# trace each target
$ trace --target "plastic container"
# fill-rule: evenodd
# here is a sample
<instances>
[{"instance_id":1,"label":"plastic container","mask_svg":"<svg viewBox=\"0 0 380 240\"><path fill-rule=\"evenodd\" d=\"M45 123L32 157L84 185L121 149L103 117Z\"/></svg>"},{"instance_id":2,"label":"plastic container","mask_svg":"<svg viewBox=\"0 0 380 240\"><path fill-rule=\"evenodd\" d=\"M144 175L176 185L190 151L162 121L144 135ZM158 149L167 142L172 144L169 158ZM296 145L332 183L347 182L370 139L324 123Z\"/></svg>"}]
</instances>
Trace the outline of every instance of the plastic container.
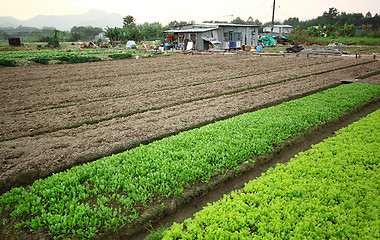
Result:
<instances>
[{"instance_id":1,"label":"plastic container","mask_svg":"<svg viewBox=\"0 0 380 240\"><path fill-rule=\"evenodd\" d=\"M262 52L262 46L257 46L256 50L259 52Z\"/></svg>"}]
</instances>

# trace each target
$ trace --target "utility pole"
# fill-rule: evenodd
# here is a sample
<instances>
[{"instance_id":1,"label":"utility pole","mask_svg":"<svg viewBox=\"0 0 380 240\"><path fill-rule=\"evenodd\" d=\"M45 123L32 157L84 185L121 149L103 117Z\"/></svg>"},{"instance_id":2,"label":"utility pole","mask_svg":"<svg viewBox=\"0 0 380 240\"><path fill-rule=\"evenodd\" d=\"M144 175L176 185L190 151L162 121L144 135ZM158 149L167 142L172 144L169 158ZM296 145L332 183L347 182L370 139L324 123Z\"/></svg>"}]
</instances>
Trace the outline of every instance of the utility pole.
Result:
<instances>
[{"instance_id":1,"label":"utility pole","mask_svg":"<svg viewBox=\"0 0 380 240\"><path fill-rule=\"evenodd\" d=\"M274 20L275 6L275 0L273 0L273 5L272 20L271 35L272 38L273 36L273 32L274 24Z\"/></svg>"}]
</instances>

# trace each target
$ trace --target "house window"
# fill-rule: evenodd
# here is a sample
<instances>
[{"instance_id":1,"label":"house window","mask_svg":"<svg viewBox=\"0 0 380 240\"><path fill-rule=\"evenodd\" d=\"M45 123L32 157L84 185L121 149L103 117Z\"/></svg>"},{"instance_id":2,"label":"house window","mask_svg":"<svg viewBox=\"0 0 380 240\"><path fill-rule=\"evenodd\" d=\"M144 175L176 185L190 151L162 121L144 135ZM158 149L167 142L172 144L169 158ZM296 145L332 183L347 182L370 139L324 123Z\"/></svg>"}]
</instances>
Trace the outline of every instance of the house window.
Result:
<instances>
[{"instance_id":1,"label":"house window","mask_svg":"<svg viewBox=\"0 0 380 240\"><path fill-rule=\"evenodd\" d=\"M235 32L232 31L228 32L224 32L223 39L224 41L228 42L232 41L231 42L241 41L242 37L242 33L240 32Z\"/></svg>"}]
</instances>

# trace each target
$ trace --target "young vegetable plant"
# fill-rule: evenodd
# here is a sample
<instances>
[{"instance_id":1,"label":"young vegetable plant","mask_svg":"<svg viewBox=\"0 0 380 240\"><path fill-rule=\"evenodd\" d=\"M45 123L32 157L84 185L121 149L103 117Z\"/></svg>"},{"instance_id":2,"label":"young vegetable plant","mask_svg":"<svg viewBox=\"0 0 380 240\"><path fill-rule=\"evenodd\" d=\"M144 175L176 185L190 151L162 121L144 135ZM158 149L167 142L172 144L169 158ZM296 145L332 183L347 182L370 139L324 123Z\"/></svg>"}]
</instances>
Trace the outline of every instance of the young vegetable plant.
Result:
<instances>
[{"instance_id":1,"label":"young vegetable plant","mask_svg":"<svg viewBox=\"0 0 380 240\"><path fill-rule=\"evenodd\" d=\"M303 131L336 118L343 113L372 98L380 95L380 85L349 84L262 110L245 114L173 136L86 164L74 167L66 171L36 182L27 188L15 188L0 197L0 215L8 221L9 226L29 230L41 230L53 236L63 238L91 238L99 231L115 230L139 218L139 208L149 205L149 201L159 201L183 194L186 184L192 184L196 181L203 182L209 181L213 173L236 171L239 164L245 162L254 156L273 152L273 145L280 144ZM250 200L249 207L237 208L242 211L270 201L280 191L284 191L285 185L274 184L267 180L262 180L270 182L266 185L257 185L258 197ZM301 188L293 188L284 198L307 198L308 194ZM237 229L244 225L244 231L248 231L249 227L243 224L246 218L255 216L230 215L239 222L233 229ZM284 226L270 225L261 226L260 220L254 228L261 233ZM210 228L205 224L205 228L211 236L223 236L221 230ZM319 171L320 176L328 176L330 167ZM298 226L303 229L311 228L311 225L306 222ZM282 200L278 199L274 203L279 209L282 205ZM267 188L271 190L265 195L258 193ZM329 202L337 202L340 198L331 198ZM270 212L260 218L268 218L272 216ZM235 203L231 202L229 209L236 208ZM332 186L333 182L326 182L327 186ZM310 219L313 223L321 219ZM335 216L329 216L336 222ZM303 206L297 203L301 210ZM289 209L289 214L295 210ZM283 218L290 217L286 214Z\"/></svg>"}]
</instances>

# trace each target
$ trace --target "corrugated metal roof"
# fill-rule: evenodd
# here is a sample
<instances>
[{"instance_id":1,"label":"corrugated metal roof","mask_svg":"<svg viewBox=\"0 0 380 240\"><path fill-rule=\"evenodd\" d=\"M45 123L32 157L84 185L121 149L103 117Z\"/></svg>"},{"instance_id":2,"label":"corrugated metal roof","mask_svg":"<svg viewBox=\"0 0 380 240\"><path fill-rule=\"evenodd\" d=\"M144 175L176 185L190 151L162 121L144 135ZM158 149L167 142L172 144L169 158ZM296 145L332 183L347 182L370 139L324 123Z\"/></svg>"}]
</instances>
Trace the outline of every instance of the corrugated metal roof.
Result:
<instances>
[{"instance_id":1,"label":"corrugated metal roof","mask_svg":"<svg viewBox=\"0 0 380 240\"><path fill-rule=\"evenodd\" d=\"M219 28L215 27L213 28L194 28L190 29L174 30L167 30L163 32L167 33L192 33L205 32L215 30Z\"/></svg>"},{"instance_id":2,"label":"corrugated metal roof","mask_svg":"<svg viewBox=\"0 0 380 240\"><path fill-rule=\"evenodd\" d=\"M223 23L203 23L199 24L194 24L194 26L206 26L210 27L215 26L220 27L220 26L237 27L259 27L259 25L253 25L239 24Z\"/></svg>"}]
</instances>

